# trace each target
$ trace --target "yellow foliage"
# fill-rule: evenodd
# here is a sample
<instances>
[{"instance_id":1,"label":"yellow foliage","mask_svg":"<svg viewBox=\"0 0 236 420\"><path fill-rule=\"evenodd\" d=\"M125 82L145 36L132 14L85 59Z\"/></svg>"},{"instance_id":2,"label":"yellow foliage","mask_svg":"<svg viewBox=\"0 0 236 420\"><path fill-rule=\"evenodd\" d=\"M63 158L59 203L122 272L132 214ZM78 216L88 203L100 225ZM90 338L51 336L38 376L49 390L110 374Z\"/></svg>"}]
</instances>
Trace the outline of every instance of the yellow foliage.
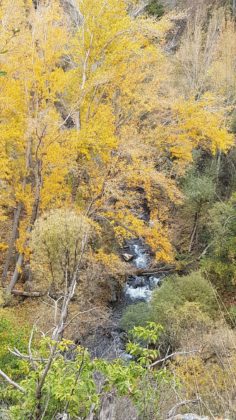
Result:
<instances>
[{"instance_id":1,"label":"yellow foliage","mask_svg":"<svg viewBox=\"0 0 236 420\"><path fill-rule=\"evenodd\" d=\"M182 198L173 174L183 174L192 157L193 150L199 146L215 154L219 150L226 152L233 142L233 138L225 128L224 112L215 107L216 99L206 95L200 101L179 99L172 104L162 86L168 73L168 61L161 50L160 45L171 26L169 17L158 21L147 18L132 19L127 12L126 2L118 0L103 2L92 0L77 1L81 15L81 24L68 29L64 12L58 0L48 3L41 1L36 10L29 1L16 0L12 11L12 0L2 0L0 10L2 18L0 52L7 45L5 53L0 55L0 67L7 74L1 78L0 100L0 179L3 184L3 192L0 199L0 208L12 210L21 204L20 226L17 247L20 252L27 253L28 234L38 215L52 208L76 207L101 225L101 232L108 223L116 241L121 245L126 238L141 237L150 245L157 259L168 261L173 260L173 251L168 236L169 212L170 204L180 204ZM150 212L150 223L140 220L144 199Z\"/></svg>"},{"instance_id":2,"label":"yellow foliage","mask_svg":"<svg viewBox=\"0 0 236 420\"><path fill-rule=\"evenodd\" d=\"M220 358L220 363L214 362L206 364L198 355L193 357L186 358L179 357L176 364L173 368L175 376L180 382L182 392L184 392L184 398L189 399L194 399L196 396L201 399L209 410L212 409L219 413L223 410L225 410L228 405L230 409L233 409L233 404L231 406L231 401L233 402L234 396L236 364L236 360L235 356L229 358Z\"/></svg>"},{"instance_id":3,"label":"yellow foliage","mask_svg":"<svg viewBox=\"0 0 236 420\"><path fill-rule=\"evenodd\" d=\"M199 146L215 155L217 151L227 152L234 143L234 136L228 132L225 123L225 110L220 111L216 106L216 99L212 95L206 94L201 100L197 101L193 99L187 100L182 100L174 103L172 107L171 124L163 130L158 140L164 150L168 149L172 159L176 161L176 167L182 172L188 164L192 162L192 156L193 150Z\"/></svg>"},{"instance_id":4,"label":"yellow foliage","mask_svg":"<svg viewBox=\"0 0 236 420\"><path fill-rule=\"evenodd\" d=\"M5 251L8 247L8 245L6 243L0 242L0 251Z\"/></svg>"}]
</instances>

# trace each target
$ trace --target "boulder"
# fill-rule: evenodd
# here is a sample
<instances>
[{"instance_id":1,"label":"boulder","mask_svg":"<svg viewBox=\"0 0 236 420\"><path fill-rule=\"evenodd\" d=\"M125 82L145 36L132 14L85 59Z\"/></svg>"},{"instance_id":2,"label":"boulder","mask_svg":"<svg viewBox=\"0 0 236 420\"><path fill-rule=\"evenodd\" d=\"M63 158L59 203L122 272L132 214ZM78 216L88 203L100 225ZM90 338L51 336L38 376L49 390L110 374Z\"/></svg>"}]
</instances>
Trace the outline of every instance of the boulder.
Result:
<instances>
[{"instance_id":1,"label":"boulder","mask_svg":"<svg viewBox=\"0 0 236 420\"><path fill-rule=\"evenodd\" d=\"M137 288L144 287L146 282L146 281L145 277L140 276L136 276L138 277L135 277L131 284L131 285L133 288Z\"/></svg>"},{"instance_id":2,"label":"boulder","mask_svg":"<svg viewBox=\"0 0 236 420\"><path fill-rule=\"evenodd\" d=\"M126 253L122 254L123 259L127 262L129 262L133 260L134 256L131 254Z\"/></svg>"}]
</instances>

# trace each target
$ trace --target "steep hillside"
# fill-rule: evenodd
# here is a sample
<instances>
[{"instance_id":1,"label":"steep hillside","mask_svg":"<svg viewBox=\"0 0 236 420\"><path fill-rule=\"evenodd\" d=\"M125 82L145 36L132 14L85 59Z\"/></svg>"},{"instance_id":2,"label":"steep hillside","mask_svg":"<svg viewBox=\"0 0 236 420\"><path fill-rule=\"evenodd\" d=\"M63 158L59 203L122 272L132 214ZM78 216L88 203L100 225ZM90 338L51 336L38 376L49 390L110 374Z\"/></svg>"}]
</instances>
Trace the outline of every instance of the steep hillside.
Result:
<instances>
[{"instance_id":1,"label":"steep hillside","mask_svg":"<svg viewBox=\"0 0 236 420\"><path fill-rule=\"evenodd\" d=\"M0 319L0 418L8 419L159 420L236 419L235 383L236 379L236 250L236 153L235 145L236 123L236 31L235 26L236 4L234 0L150 0L67 0L63 1L1 0L0 5L0 251L1 298Z\"/></svg>"}]
</instances>

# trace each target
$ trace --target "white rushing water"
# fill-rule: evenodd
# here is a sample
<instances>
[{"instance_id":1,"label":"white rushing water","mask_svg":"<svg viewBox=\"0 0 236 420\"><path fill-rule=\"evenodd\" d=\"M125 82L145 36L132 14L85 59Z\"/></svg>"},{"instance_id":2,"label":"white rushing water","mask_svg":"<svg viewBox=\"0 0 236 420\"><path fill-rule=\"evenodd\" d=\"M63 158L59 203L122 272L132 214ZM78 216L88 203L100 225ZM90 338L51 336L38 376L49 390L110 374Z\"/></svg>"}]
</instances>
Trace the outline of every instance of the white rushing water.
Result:
<instances>
[{"instance_id":1,"label":"white rushing water","mask_svg":"<svg viewBox=\"0 0 236 420\"><path fill-rule=\"evenodd\" d=\"M149 288L148 285L143 287L139 287L135 288L131 286L133 285L126 285L125 288L125 295L131 299L133 301L140 300L149 301L151 297L152 292Z\"/></svg>"},{"instance_id":2,"label":"white rushing water","mask_svg":"<svg viewBox=\"0 0 236 420\"><path fill-rule=\"evenodd\" d=\"M138 301L150 301L152 293L155 288L160 285L161 279L157 277L153 276L136 276L130 279L129 279L124 288L124 293L127 298L133 302ZM137 242L132 245L132 249L134 257L133 262L137 269L143 269L147 268L150 262L150 256L144 246L140 243Z\"/></svg>"},{"instance_id":3,"label":"white rushing water","mask_svg":"<svg viewBox=\"0 0 236 420\"><path fill-rule=\"evenodd\" d=\"M138 244L134 244L133 246L135 258L134 257L134 262L135 266L139 269L146 268L148 265L149 260L149 256L146 252L145 249Z\"/></svg>"}]
</instances>

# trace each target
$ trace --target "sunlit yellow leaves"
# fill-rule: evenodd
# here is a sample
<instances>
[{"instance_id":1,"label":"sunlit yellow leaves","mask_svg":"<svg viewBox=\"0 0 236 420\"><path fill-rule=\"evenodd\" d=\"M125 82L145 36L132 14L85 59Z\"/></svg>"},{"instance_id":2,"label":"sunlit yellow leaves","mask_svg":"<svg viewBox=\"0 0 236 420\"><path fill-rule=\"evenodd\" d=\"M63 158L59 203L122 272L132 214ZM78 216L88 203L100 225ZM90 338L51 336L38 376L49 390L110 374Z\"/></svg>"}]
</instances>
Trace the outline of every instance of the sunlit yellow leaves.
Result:
<instances>
[{"instance_id":1,"label":"sunlit yellow leaves","mask_svg":"<svg viewBox=\"0 0 236 420\"><path fill-rule=\"evenodd\" d=\"M103 265L107 268L109 268L110 272L114 272L114 273L118 270L119 272L119 268L121 264L120 258L116 254L108 253L103 249L99 249L98 252L94 253L93 253L92 257L94 260L95 261Z\"/></svg>"},{"instance_id":2,"label":"sunlit yellow leaves","mask_svg":"<svg viewBox=\"0 0 236 420\"><path fill-rule=\"evenodd\" d=\"M176 159L176 166L183 170L188 163L192 161L192 154L193 150L200 146L202 148L209 151L214 154L218 151L226 152L233 144L234 140L233 135L228 132L225 123L225 115L215 107L216 99L206 94L200 101L191 100L185 101L183 100L175 103L172 108L171 122L161 133L159 137L163 148L170 151L172 159Z\"/></svg>"},{"instance_id":3,"label":"sunlit yellow leaves","mask_svg":"<svg viewBox=\"0 0 236 420\"><path fill-rule=\"evenodd\" d=\"M22 205L21 222L17 247L20 252L26 252L29 229L36 202L38 209L37 217L49 209L74 207L87 215L99 225L100 241L108 228L116 245L122 245L129 238L140 237L149 245L157 260L172 261L173 253L168 234L170 206L180 204L182 198L176 181L178 175L182 175L191 161L194 149L199 147L215 154L219 150L226 152L233 142L233 138L225 128L225 115L215 105L216 100L208 95L197 101L193 99L185 100L181 98L173 103L173 98L168 97L169 83L164 84L169 66L168 59L161 50L160 45L171 25L170 20L166 18L158 22L147 17L132 19L127 12L126 3L120 0L99 1L95 0L77 1L81 15L80 25L68 27L66 18L58 0L51 2L40 2L36 10L30 3L18 0L14 3L13 14L10 10L13 1L5 0L1 3L0 14L4 17L1 31L0 50L7 41L7 53L0 55L1 67L8 75L1 79L0 94L0 178L4 191L1 198L0 207L9 209L11 215L18 204ZM107 265L105 250L95 255ZM112 255L110 262L116 264Z\"/></svg>"},{"instance_id":4,"label":"sunlit yellow leaves","mask_svg":"<svg viewBox=\"0 0 236 420\"><path fill-rule=\"evenodd\" d=\"M19 238L16 245L19 252L28 253L26 244L28 239L28 234L35 209L37 199L42 210L57 206L69 199L69 187L64 185L66 178L76 158L75 151L70 144L70 138L62 128L62 117L57 111L55 105L64 89L66 80L65 73L61 66L61 58L68 51L69 35L64 20L64 14L57 0L49 4L40 3L36 10L31 2L16 0L13 5L11 1L4 0L1 4L3 19L1 29L1 46L5 43L7 47L5 53L0 55L1 67L6 72L6 76L1 80L0 95L0 109L1 113L0 130L0 181L4 181L4 192L1 196L0 205L15 209L20 203L23 209L19 232Z\"/></svg>"},{"instance_id":5,"label":"sunlit yellow leaves","mask_svg":"<svg viewBox=\"0 0 236 420\"><path fill-rule=\"evenodd\" d=\"M81 120L81 124L82 124L80 132L75 132L75 141L76 139L75 147L77 147L77 152L84 154L89 158L96 157L105 160L109 157L111 151L117 148L117 139L115 135L114 116L110 107L106 105L101 104L98 108L92 120L86 121L85 117L82 114Z\"/></svg>"}]
</instances>

